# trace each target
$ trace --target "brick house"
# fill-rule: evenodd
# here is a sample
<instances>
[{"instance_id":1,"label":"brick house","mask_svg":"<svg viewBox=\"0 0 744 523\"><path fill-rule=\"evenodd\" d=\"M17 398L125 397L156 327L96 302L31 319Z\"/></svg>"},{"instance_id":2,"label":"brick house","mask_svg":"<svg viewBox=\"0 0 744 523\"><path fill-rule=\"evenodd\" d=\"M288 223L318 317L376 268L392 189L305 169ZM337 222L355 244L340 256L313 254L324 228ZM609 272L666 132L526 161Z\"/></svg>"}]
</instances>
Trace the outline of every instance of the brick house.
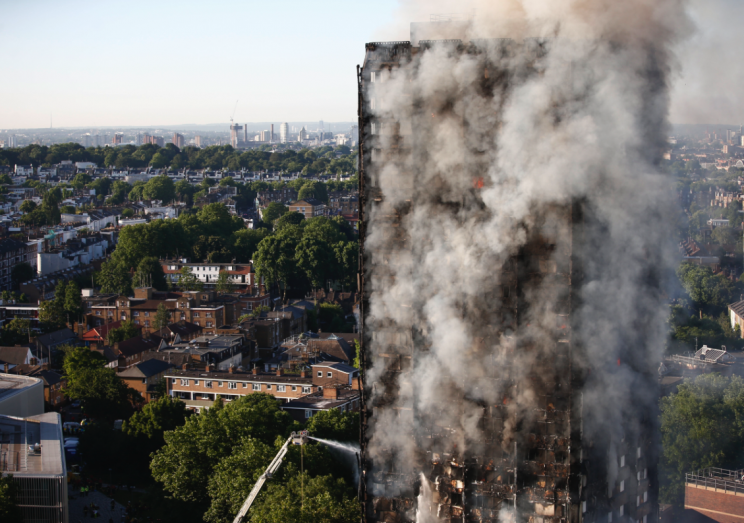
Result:
<instances>
[{"instance_id":1,"label":"brick house","mask_svg":"<svg viewBox=\"0 0 744 523\"><path fill-rule=\"evenodd\" d=\"M289 205L289 212L297 212L304 215L306 220L317 216L321 216L324 214L325 204L317 199L309 198L308 199L300 200L293 202Z\"/></svg>"},{"instance_id":2,"label":"brick house","mask_svg":"<svg viewBox=\"0 0 744 523\"><path fill-rule=\"evenodd\" d=\"M35 260L36 244L28 245L24 242L9 238L0 239L0 290L10 290L12 286L11 273L14 267L19 264L25 262L33 266L36 265ZM30 256L34 256L33 263L31 263Z\"/></svg>"},{"instance_id":3,"label":"brick house","mask_svg":"<svg viewBox=\"0 0 744 523\"><path fill-rule=\"evenodd\" d=\"M261 392L273 395L296 420L304 421L315 412L335 408L339 410L359 410L359 391L344 383L354 381L351 376L358 373L357 369L339 367L332 378L325 376L331 368L327 366L317 369L315 365L310 369L293 375L285 374L281 369L271 373L260 372L254 368L250 372L232 368L227 371L215 371L212 366L199 370L185 366L180 369L172 369L164 374L167 381L168 394L185 402L188 408L199 411L210 407L218 395L226 402L257 392ZM317 372L322 372L324 377L316 378ZM300 408L296 402L305 399ZM321 381L330 385L320 385Z\"/></svg>"},{"instance_id":4,"label":"brick house","mask_svg":"<svg viewBox=\"0 0 744 523\"><path fill-rule=\"evenodd\" d=\"M169 394L185 402L188 407L197 411L211 406L218 395L227 401L256 392L262 392L270 394L282 402L288 402L292 400L311 393L318 390L308 372L295 375L286 375L281 371L274 373L260 373L256 368L249 372L232 369L225 371L215 371L209 366L209 370L194 370L188 369L171 370L165 374Z\"/></svg>"},{"instance_id":5,"label":"brick house","mask_svg":"<svg viewBox=\"0 0 744 523\"><path fill-rule=\"evenodd\" d=\"M296 200L298 193L296 190L285 186L284 188L258 191L255 201L255 208L265 208L271 203L278 203L285 204Z\"/></svg>"},{"instance_id":6,"label":"brick house","mask_svg":"<svg viewBox=\"0 0 744 523\"><path fill-rule=\"evenodd\" d=\"M155 389L160 380L164 378L165 373L175 365L156 359L149 359L133 365L117 374L127 386L137 391L148 402L156 398Z\"/></svg>"},{"instance_id":7,"label":"brick house","mask_svg":"<svg viewBox=\"0 0 744 523\"><path fill-rule=\"evenodd\" d=\"M131 320L134 324L142 327L145 333L153 331L157 329L155 322L158 306L163 304L170 313L170 322L178 322L183 321L191 323L203 328L205 333L215 333L216 329L224 324L224 305L212 302L214 295L213 291L166 293L155 293L152 288L139 288L134 291L135 297L118 296L105 304L90 302L88 307L89 323L100 325L110 322Z\"/></svg>"}]
</instances>

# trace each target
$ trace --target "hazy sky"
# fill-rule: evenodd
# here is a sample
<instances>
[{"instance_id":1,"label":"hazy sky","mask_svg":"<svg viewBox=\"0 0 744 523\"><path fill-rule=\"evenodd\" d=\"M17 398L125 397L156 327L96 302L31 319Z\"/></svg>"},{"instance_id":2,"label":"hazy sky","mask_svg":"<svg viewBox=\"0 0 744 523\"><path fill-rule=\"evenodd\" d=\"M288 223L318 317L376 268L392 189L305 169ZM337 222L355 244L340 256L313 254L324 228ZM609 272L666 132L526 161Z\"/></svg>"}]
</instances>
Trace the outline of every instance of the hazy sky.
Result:
<instances>
[{"instance_id":1,"label":"hazy sky","mask_svg":"<svg viewBox=\"0 0 744 523\"><path fill-rule=\"evenodd\" d=\"M201 124L227 122L238 99L235 121L353 121L356 117L356 91L355 68L363 59L363 43L379 39L408 39L407 25L413 15L425 21L429 15L410 9L406 0L275 0L149 1L105 2L98 0L0 0L0 47L2 51L0 91L0 129L47 127L52 112L55 127ZM742 0L695 0L692 10L698 29L678 55L683 70L674 91L672 117L675 123L737 123L744 118L744 104L738 90L744 75L739 56L744 42L737 25L744 12ZM432 2L432 12L441 12L437 2Z\"/></svg>"}]
</instances>

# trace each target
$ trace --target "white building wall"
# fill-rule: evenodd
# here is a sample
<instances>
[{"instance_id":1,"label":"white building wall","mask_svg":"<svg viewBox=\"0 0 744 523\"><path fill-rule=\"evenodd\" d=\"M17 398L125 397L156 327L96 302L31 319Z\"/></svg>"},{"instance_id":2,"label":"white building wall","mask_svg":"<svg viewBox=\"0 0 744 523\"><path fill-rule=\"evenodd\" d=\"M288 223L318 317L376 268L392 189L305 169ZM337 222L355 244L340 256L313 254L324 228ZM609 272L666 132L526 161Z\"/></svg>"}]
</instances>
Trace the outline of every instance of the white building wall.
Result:
<instances>
[{"instance_id":1,"label":"white building wall","mask_svg":"<svg viewBox=\"0 0 744 523\"><path fill-rule=\"evenodd\" d=\"M37 378L4 374L0 374L0 381L27 382L27 386L21 387L16 390L7 392L0 396L0 414L19 417L26 417L44 414L44 390L43 381Z\"/></svg>"}]
</instances>

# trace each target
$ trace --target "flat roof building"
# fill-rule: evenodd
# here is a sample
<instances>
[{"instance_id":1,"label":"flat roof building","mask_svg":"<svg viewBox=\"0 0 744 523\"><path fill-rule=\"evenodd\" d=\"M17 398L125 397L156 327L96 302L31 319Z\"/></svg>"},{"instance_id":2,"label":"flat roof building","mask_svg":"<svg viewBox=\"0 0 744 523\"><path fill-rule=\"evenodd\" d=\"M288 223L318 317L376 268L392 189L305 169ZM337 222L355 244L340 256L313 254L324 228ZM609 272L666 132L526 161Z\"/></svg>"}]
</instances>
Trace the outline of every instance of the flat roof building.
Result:
<instances>
[{"instance_id":1,"label":"flat roof building","mask_svg":"<svg viewBox=\"0 0 744 523\"><path fill-rule=\"evenodd\" d=\"M5 374L0 374L0 415L24 417L42 414L44 413L44 385L42 380L38 378L25 376Z\"/></svg>"},{"instance_id":2,"label":"flat roof building","mask_svg":"<svg viewBox=\"0 0 744 523\"><path fill-rule=\"evenodd\" d=\"M20 417L0 415L0 439L3 451L0 455L0 468L3 474L12 474L13 480L19 487L18 504L23 516L23 520L29 522L36 521L48 523L68 523L68 504L66 468L61 417L58 413L51 412L27 417Z\"/></svg>"}]
</instances>

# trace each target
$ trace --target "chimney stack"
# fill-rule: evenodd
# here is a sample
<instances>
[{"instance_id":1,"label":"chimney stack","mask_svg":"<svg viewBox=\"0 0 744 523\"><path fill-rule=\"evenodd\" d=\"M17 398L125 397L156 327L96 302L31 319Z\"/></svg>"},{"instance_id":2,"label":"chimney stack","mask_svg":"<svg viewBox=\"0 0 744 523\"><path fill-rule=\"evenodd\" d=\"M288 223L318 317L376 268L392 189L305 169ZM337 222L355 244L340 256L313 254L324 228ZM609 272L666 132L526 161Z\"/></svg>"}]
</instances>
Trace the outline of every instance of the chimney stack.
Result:
<instances>
[{"instance_id":1,"label":"chimney stack","mask_svg":"<svg viewBox=\"0 0 744 523\"><path fill-rule=\"evenodd\" d=\"M231 365L228 370L229 375L230 374L233 374L235 371L235 367Z\"/></svg>"},{"instance_id":2,"label":"chimney stack","mask_svg":"<svg viewBox=\"0 0 744 523\"><path fill-rule=\"evenodd\" d=\"M276 376L282 376L284 375L284 371L283 369L278 367L276 370Z\"/></svg>"},{"instance_id":3,"label":"chimney stack","mask_svg":"<svg viewBox=\"0 0 744 523\"><path fill-rule=\"evenodd\" d=\"M255 365L252 370L252 374L255 376L258 375L258 369Z\"/></svg>"},{"instance_id":4,"label":"chimney stack","mask_svg":"<svg viewBox=\"0 0 744 523\"><path fill-rule=\"evenodd\" d=\"M9 373L9 365L6 361L6 363L4 363L4 371L6 374Z\"/></svg>"},{"instance_id":5,"label":"chimney stack","mask_svg":"<svg viewBox=\"0 0 744 523\"><path fill-rule=\"evenodd\" d=\"M184 363L183 365L182 363L182 370L187 371L189 366L188 363Z\"/></svg>"},{"instance_id":6,"label":"chimney stack","mask_svg":"<svg viewBox=\"0 0 744 523\"><path fill-rule=\"evenodd\" d=\"M300 374L301 379L302 378L306 378L307 376L307 372L306 370L302 370Z\"/></svg>"},{"instance_id":7,"label":"chimney stack","mask_svg":"<svg viewBox=\"0 0 744 523\"><path fill-rule=\"evenodd\" d=\"M326 399L330 399L337 400L339 396L339 389L335 387L324 387L323 390L323 398Z\"/></svg>"}]
</instances>

